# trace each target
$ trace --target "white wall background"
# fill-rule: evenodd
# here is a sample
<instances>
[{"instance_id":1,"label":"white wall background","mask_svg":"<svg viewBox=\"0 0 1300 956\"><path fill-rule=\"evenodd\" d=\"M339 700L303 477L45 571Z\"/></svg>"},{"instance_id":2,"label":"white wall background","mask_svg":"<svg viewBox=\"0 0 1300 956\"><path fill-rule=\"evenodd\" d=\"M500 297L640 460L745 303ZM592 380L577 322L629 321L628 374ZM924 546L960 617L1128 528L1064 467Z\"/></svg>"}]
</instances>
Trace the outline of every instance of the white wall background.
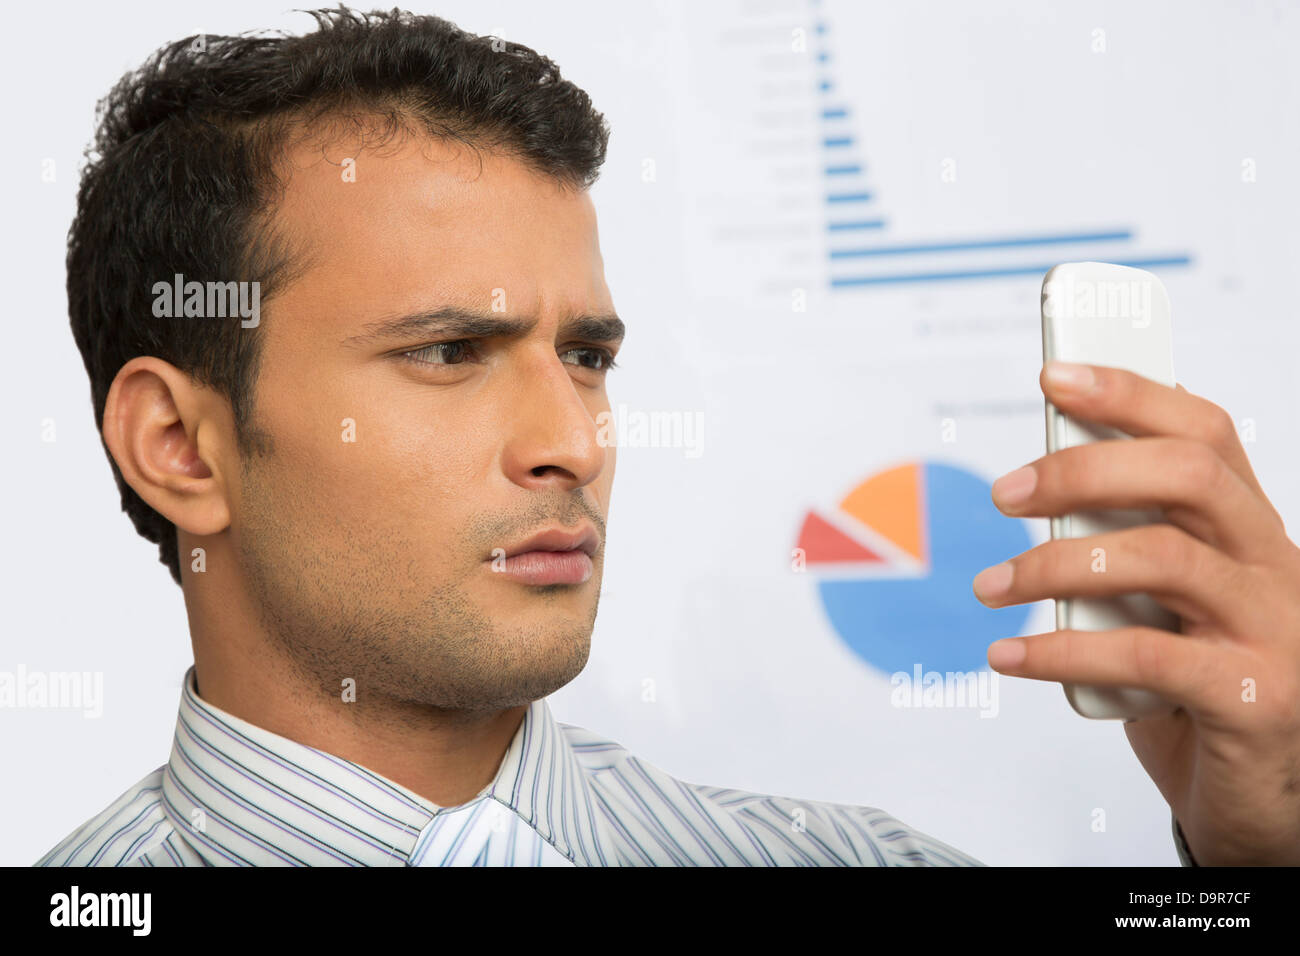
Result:
<instances>
[{"instance_id":1,"label":"white wall background","mask_svg":"<svg viewBox=\"0 0 1300 956\"><path fill-rule=\"evenodd\" d=\"M704 413L705 453L692 459L680 449L623 449L610 517L605 592L587 671L550 700L559 720L594 728L684 780L879 808L992 864L1176 864L1166 806L1128 748L1120 725L1077 718L1057 686L1002 679L996 719L957 709L904 710L890 707L888 678L859 659L829 627L810 576L790 573L789 552L805 511L831 507L865 476L901 459L949 460L990 480L1043 453L1036 278L911 283L857 292L829 289L819 82L829 75L877 205L889 222L879 241L920 242L1127 227L1134 235L1113 257L1186 253L1190 264L1161 271L1174 303L1177 378L1256 428L1248 451L1267 492L1288 521L1300 520L1292 408L1300 118L1300 10L1295 3L933 3L675 2L624 4L454 1L408 5L542 50L591 95L614 128L607 164L594 191L610 288L630 331L610 395L633 409ZM13 42L0 66L9 132L2 258L12 348L0 388L12 425L0 482L9 517L0 573L4 601L0 669L103 671L106 703L98 721L68 711L0 709L6 785L0 788L0 864L27 865L168 757L181 676L191 659L181 593L124 516L94 427L86 378L66 321L63 260L81 150L91 134L94 103L122 73L164 42L193 33L306 27L310 19L266 2L22 6L7 14ZM1063 247L918 260L919 269L1111 257L1103 247ZM1053 627L1050 601L1034 605L1025 634ZM942 416L957 417L958 441L941 441ZM807 290L807 312L791 311L794 288ZM808 52L791 50L795 28L806 30ZM1095 807L1106 809L1106 832L1091 829ZM43 420L55 420L57 441L42 441ZM1255 162L1256 181L1242 182L1243 159ZM645 679L655 680L656 702L642 701ZM956 181L942 180L944 160L955 159ZM1035 543L1046 536L1045 520L1028 525ZM41 181L45 160L55 160L55 182Z\"/></svg>"}]
</instances>

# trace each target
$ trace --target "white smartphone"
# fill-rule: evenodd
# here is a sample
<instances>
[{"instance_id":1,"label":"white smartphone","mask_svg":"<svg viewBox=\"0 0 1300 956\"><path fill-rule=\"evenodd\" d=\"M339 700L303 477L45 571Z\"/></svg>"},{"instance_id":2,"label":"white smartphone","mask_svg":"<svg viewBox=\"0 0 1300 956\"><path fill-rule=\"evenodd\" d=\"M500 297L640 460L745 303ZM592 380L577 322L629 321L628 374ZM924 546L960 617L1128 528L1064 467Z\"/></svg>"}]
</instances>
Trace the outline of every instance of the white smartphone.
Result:
<instances>
[{"instance_id":1,"label":"white smartphone","mask_svg":"<svg viewBox=\"0 0 1300 956\"><path fill-rule=\"evenodd\" d=\"M1154 275L1141 269L1105 263L1085 262L1059 264L1047 272L1042 283L1041 313L1044 362L1052 359L1126 369L1170 387L1174 386L1171 309L1166 289ZM1114 597L1056 599L1056 629L1101 630L1140 624L1180 632L1180 619L1146 594L1134 593ZM1128 719L1171 713L1176 707L1155 694L1141 688L1063 684L1068 702L1081 716L1097 719ZM1052 538L1076 538L1166 520L1161 509L1112 509L1075 513L1050 519ZM1101 440L1132 438L1118 429L1068 417L1045 400L1047 452ZM1093 573L1106 573L1106 554L1097 548L1091 557Z\"/></svg>"}]
</instances>

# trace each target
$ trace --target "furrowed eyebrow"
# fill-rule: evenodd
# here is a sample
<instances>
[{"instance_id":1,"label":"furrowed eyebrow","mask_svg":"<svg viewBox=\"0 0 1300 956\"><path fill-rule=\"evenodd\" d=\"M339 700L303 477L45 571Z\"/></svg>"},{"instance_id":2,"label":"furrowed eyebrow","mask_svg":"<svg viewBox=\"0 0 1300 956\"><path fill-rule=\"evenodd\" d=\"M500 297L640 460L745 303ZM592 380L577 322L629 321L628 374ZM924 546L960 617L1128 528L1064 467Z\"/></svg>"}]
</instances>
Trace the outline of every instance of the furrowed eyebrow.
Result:
<instances>
[{"instance_id":1,"label":"furrowed eyebrow","mask_svg":"<svg viewBox=\"0 0 1300 956\"><path fill-rule=\"evenodd\" d=\"M446 307L366 324L364 332L343 339L342 346L353 347L391 340L407 339L423 335L448 335L471 338L516 338L524 336L536 326L536 320L501 317L497 314L454 307ZM560 335L573 336L592 342L619 343L625 336L625 325L615 314L573 317L562 321L559 328Z\"/></svg>"},{"instance_id":2,"label":"furrowed eyebrow","mask_svg":"<svg viewBox=\"0 0 1300 956\"><path fill-rule=\"evenodd\" d=\"M587 341L610 344L619 344L625 337L625 324L615 314L576 317L560 322L560 332Z\"/></svg>"}]
</instances>

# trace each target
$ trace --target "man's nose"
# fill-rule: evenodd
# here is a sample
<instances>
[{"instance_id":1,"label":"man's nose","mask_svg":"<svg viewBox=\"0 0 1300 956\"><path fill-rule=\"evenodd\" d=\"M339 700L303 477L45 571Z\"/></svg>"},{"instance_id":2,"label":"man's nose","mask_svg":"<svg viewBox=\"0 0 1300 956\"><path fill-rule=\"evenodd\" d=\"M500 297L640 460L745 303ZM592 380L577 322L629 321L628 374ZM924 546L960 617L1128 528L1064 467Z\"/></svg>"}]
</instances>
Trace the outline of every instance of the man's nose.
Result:
<instances>
[{"instance_id":1,"label":"man's nose","mask_svg":"<svg viewBox=\"0 0 1300 956\"><path fill-rule=\"evenodd\" d=\"M597 425L584 393L596 394L595 390L576 384L559 356L552 351L548 357L530 361L510 402L509 439L505 448L503 466L511 480L523 487L534 489L557 486L564 490L580 488L594 481L601 473L605 464L605 449L599 442Z\"/></svg>"}]
</instances>

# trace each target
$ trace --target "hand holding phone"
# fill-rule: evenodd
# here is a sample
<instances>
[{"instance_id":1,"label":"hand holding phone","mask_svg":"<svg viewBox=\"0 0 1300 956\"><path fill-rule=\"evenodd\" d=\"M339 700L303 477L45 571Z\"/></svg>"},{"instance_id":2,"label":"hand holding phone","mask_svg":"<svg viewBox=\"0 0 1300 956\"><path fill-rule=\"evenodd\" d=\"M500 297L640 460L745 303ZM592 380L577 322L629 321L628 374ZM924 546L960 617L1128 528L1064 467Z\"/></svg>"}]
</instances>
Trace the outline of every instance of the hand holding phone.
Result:
<instances>
[{"instance_id":1,"label":"hand holding phone","mask_svg":"<svg viewBox=\"0 0 1300 956\"><path fill-rule=\"evenodd\" d=\"M1172 357L1172 323L1168 294L1156 276L1139 269L1102 262L1063 263L1048 271L1042 285L1041 314L1044 359L1123 368L1171 387L1175 384ZM1056 599L1056 628L1090 631L1140 625L1180 632L1180 619L1146 595L1137 593L1101 598ZM1098 719L1127 719L1173 712L1174 706L1155 694L1139 688L1062 685L1070 705L1082 716ZM1101 511L1079 512L1051 519L1051 538L1077 538L1166 520L1161 509L1112 509ZM1100 440L1132 438L1116 428L1070 418L1046 400L1047 452ZM1106 573L1106 554L1098 547L1091 556L1093 573Z\"/></svg>"}]
</instances>

